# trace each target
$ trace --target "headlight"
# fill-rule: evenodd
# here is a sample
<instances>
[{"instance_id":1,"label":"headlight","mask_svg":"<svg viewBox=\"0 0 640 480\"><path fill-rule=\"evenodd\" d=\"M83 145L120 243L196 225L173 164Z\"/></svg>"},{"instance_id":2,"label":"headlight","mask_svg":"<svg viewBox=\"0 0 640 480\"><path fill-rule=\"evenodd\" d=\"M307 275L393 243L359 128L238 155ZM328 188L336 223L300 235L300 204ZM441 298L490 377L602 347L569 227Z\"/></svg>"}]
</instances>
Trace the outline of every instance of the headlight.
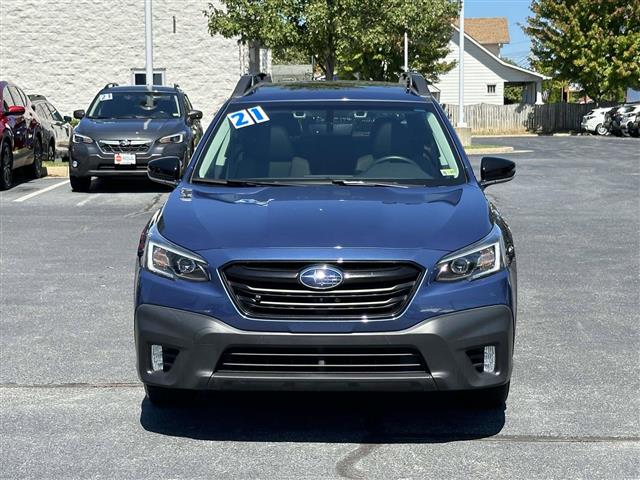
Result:
<instances>
[{"instance_id":1,"label":"headlight","mask_svg":"<svg viewBox=\"0 0 640 480\"><path fill-rule=\"evenodd\" d=\"M208 266L206 261L192 252L172 244L160 236L153 226L147 238L146 246L144 254L144 264L148 270L156 274L169 278L174 279L178 278L191 281L203 282L209 280Z\"/></svg>"},{"instance_id":2,"label":"headlight","mask_svg":"<svg viewBox=\"0 0 640 480\"><path fill-rule=\"evenodd\" d=\"M89 144L93 143L93 139L87 136L76 133L74 133L73 136L73 143L82 143Z\"/></svg>"},{"instance_id":3,"label":"headlight","mask_svg":"<svg viewBox=\"0 0 640 480\"><path fill-rule=\"evenodd\" d=\"M444 282L478 278L499 271L503 267L502 250L500 240L493 243L479 244L448 256L439 261L436 267L437 272L435 280Z\"/></svg>"},{"instance_id":4,"label":"headlight","mask_svg":"<svg viewBox=\"0 0 640 480\"><path fill-rule=\"evenodd\" d=\"M163 137L159 140L159 143L166 144L172 143L174 144L178 144L183 142L184 140L184 135L183 133L179 133Z\"/></svg>"}]
</instances>

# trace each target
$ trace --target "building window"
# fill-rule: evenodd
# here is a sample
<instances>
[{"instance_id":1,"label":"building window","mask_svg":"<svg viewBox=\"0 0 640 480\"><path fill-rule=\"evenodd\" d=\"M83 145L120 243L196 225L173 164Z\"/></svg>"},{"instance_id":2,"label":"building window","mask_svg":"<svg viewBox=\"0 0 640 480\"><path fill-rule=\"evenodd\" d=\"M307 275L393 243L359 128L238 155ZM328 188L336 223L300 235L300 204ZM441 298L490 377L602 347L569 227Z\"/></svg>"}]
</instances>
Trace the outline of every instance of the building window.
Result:
<instances>
[{"instance_id":1,"label":"building window","mask_svg":"<svg viewBox=\"0 0 640 480\"><path fill-rule=\"evenodd\" d=\"M132 69L132 83L135 85L146 85L146 71L143 69ZM165 85L165 69L154 69L153 76L153 85Z\"/></svg>"},{"instance_id":2,"label":"building window","mask_svg":"<svg viewBox=\"0 0 640 480\"><path fill-rule=\"evenodd\" d=\"M487 93L490 94L495 94L496 92L496 84L488 84L487 87Z\"/></svg>"}]
</instances>

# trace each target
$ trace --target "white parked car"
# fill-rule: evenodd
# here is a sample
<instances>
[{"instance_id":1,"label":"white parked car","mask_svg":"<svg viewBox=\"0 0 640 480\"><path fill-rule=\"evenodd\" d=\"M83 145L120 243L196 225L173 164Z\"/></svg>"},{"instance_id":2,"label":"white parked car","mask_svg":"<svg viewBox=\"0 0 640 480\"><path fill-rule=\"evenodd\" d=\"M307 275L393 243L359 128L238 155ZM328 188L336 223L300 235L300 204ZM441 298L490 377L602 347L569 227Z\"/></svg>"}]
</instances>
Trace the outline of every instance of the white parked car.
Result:
<instances>
[{"instance_id":1,"label":"white parked car","mask_svg":"<svg viewBox=\"0 0 640 480\"><path fill-rule=\"evenodd\" d=\"M612 108L610 106L605 108L597 108L587 113L583 118L581 124L581 128L585 131L592 133L595 133L599 135L606 135L608 131L604 124L605 122L605 116L606 112Z\"/></svg>"}]
</instances>

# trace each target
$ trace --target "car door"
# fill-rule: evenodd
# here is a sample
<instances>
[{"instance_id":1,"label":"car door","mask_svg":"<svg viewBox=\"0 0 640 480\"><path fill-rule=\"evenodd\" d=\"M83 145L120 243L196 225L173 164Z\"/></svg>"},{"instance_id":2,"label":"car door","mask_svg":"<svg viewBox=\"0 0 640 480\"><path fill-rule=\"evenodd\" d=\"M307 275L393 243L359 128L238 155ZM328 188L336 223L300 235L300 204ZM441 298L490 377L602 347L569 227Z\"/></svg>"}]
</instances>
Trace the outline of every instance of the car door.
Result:
<instances>
[{"instance_id":1,"label":"car door","mask_svg":"<svg viewBox=\"0 0 640 480\"><path fill-rule=\"evenodd\" d=\"M58 151L68 151L72 127L57 110L51 103L46 103L54 123L54 129L56 133L56 144Z\"/></svg>"},{"instance_id":2,"label":"car door","mask_svg":"<svg viewBox=\"0 0 640 480\"><path fill-rule=\"evenodd\" d=\"M14 115L10 116L8 122L13 132L13 167L17 168L29 163L31 150L31 138L29 138L29 130L30 112L26 111L27 107L24 101L19 94L17 89L12 86L7 86L3 96L9 107L10 105L21 106L25 108L25 114L21 115Z\"/></svg>"},{"instance_id":3,"label":"car door","mask_svg":"<svg viewBox=\"0 0 640 480\"><path fill-rule=\"evenodd\" d=\"M48 156L49 152L48 146L50 145L51 139L53 139L55 145L55 134L53 124L53 119L52 119L49 111L46 106L43 102L34 103L35 107L35 111L39 121L41 128L43 140L43 146L45 154ZM46 158L50 160L50 158Z\"/></svg>"}]
</instances>

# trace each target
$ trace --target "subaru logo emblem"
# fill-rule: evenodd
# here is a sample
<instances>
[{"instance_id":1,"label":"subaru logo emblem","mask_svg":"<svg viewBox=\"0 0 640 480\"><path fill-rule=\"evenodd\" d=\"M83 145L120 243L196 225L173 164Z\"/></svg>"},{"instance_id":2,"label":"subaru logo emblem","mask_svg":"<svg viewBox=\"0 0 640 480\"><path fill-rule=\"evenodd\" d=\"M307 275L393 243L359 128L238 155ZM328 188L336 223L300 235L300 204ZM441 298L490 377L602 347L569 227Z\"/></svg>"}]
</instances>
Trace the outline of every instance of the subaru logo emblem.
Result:
<instances>
[{"instance_id":1,"label":"subaru logo emblem","mask_svg":"<svg viewBox=\"0 0 640 480\"><path fill-rule=\"evenodd\" d=\"M320 290L330 289L336 287L342 283L344 279L343 274L339 269L326 265L317 265L315 266L311 266L301 271L299 275L299 279L300 283L309 288Z\"/></svg>"},{"instance_id":2,"label":"subaru logo emblem","mask_svg":"<svg viewBox=\"0 0 640 480\"><path fill-rule=\"evenodd\" d=\"M131 140L120 140L119 144L122 148L123 147L131 145Z\"/></svg>"}]
</instances>

